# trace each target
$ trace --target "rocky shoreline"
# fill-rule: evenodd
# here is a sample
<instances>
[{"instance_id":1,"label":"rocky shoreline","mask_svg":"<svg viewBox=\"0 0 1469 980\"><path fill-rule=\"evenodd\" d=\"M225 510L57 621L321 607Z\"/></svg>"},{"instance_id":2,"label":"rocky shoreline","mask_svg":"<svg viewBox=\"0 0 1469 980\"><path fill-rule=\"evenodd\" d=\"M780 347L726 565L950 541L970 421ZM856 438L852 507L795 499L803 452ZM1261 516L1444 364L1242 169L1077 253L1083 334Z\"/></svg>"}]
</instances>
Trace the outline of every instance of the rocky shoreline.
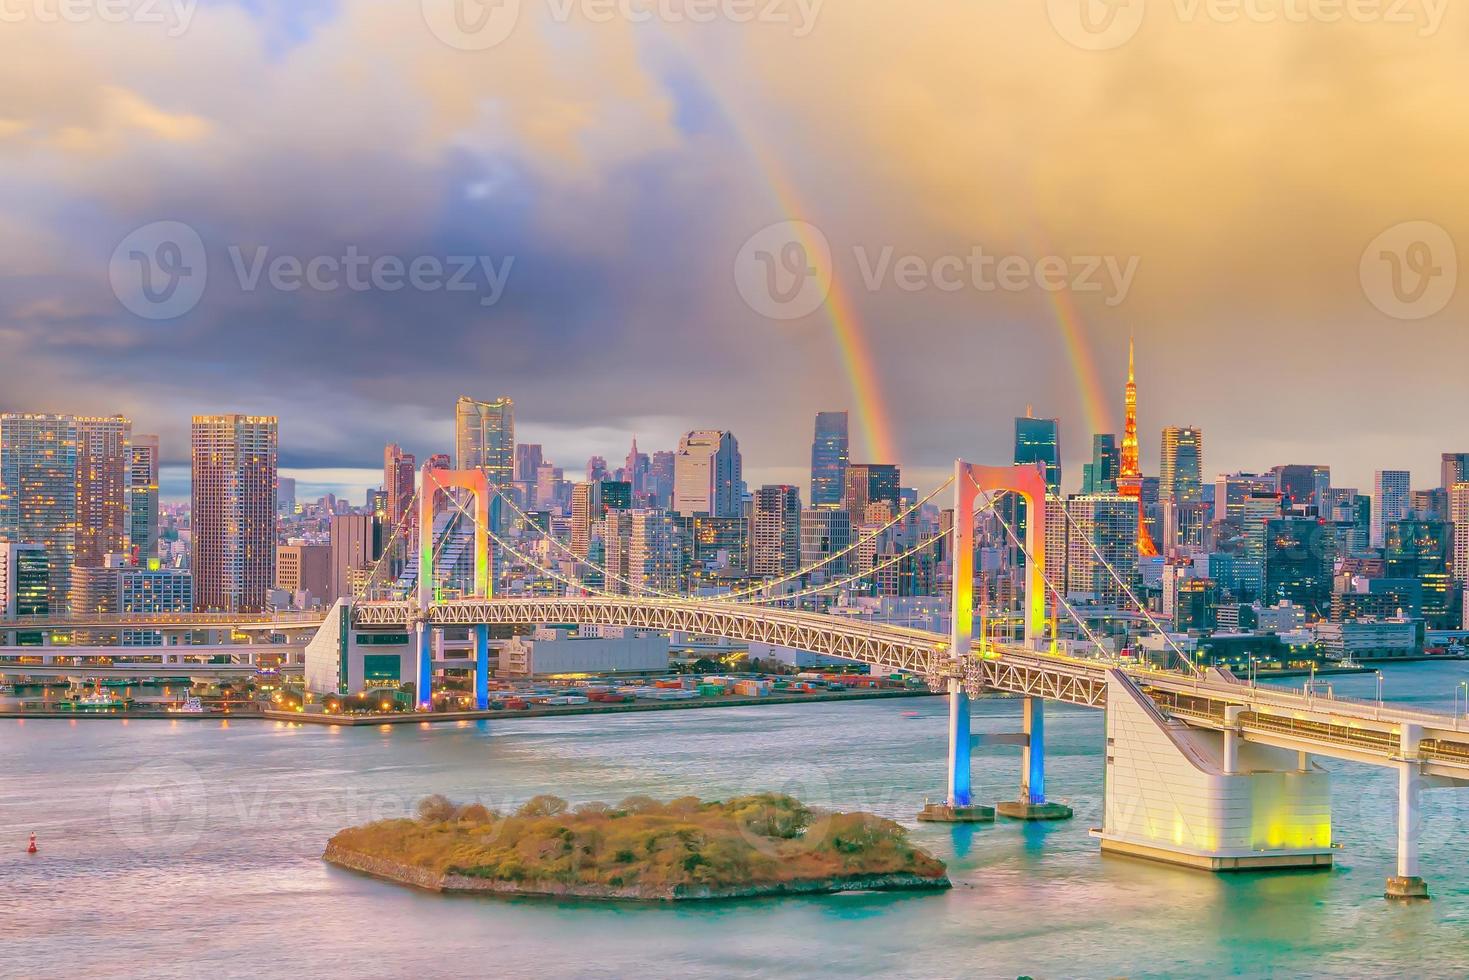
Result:
<instances>
[{"instance_id":1,"label":"rocky shoreline","mask_svg":"<svg viewBox=\"0 0 1469 980\"><path fill-rule=\"evenodd\" d=\"M623 901L670 901L730 899L805 894L828 894L851 891L944 890L953 886L947 875L928 877L912 874L861 874L818 879L720 887L675 885L665 887L582 885L543 881L522 883L481 878L451 873L441 873L344 848L330 842L322 858L328 863L384 880L438 893L468 893Z\"/></svg>"}]
</instances>

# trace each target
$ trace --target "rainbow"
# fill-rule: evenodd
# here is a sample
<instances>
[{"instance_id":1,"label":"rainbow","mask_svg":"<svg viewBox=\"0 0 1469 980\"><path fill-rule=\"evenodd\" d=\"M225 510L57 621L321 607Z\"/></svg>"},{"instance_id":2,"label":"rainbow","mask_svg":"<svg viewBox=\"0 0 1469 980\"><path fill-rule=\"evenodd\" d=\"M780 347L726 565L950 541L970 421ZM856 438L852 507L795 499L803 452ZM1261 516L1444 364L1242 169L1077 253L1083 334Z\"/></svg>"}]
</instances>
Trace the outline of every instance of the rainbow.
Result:
<instances>
[{"instance_id":1,"label":"rainbow","mask_svg":"<svg viewBox=\"0 0 1469 980\"><path fill-rule=\"evenodd\" d=\"M899 462L899 451L893 432L889 409L881 386L877 364L855 304L836 278L832 275L822 308L837 346L841 365L854 400L857 429L869 462ZM807 209L800 205L793 186L784 176L773 155L766 151L756 129L743 120L732 100L726 97L708 75L704 58L671 33L668 38L681 53L681 66L699 80L704 93L755 162L755 170L762 175L783 220L794 222L806 221ZM821 252L817 242L802 241L809 255Z\"/></svg>"},{"instance_id":2,"label":"rainbow","mask_svg":"<svg viewBox=\"0 0 1469 980\"><path fill-rule=\"evenodd\" d=\"M1116 433L1111 405L1104 392L1096 359L1069 289L1049 291L1049 299L1060 334L1062 345L1070 362L1087 427L1090 433Z\"/></svg>"}]
</instances>

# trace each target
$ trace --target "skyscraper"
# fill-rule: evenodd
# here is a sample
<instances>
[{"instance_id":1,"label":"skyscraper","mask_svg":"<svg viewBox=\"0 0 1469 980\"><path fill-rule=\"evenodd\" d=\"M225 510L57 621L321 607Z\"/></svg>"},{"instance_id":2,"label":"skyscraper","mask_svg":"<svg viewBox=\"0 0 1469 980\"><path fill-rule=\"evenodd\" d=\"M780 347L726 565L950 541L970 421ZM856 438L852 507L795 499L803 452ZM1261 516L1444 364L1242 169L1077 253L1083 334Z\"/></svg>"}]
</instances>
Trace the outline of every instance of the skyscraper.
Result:
<instances>
[{"instance_id":1,"label":"skyscraper","mask_svg":"<svg viewBox=\"0 0 1469 980\"><path fill-rule=\"evenodd\" d=\"M80 417L76 418L77 436L77 537L75 565L97 569L103 566L107 555L127 553L130 544L131 514L129 495L132 461L131 443L132 423L124 417Z\"/></svg>"},{"instance_id":2,"label":"skyscraper","mask_svg":"<svg viewBox=\"0 0 1469 980\"><path fill-rule=\"evenodd\" d=\"M1330 487L1330 468L1326 466L1293 464L1273 467L1272 474L1276 482L1276 491L1281 495L1283 505L1287 510L1294 508L1316 507L1319 515L1325 508L1328 500Z\"/></svg>"},{"instance_id":3,"label":"skyscraper","mask_svg":"<svg viewBox=\"0 0 1469 980\"><path fill-rule=\"evenodd\" d=\"M849 463L848 414L845 410L817 413L811 457L811 480L810 499L812 508L822 507L839 508L842 503L847 468Z\"/></svg>"},{"instance_id":4,"label":"skyscraper","mask_svg":"<svg viewBox=\"0 0 1469 980\"><path fill-rule=\"evenodd\" d=\"M1448 490L1458 483L1469 482L1469 453L1446 452L1441 455L1441 489Z\"/></svg>"},{"instance_id":5,"label":"skyscraper","mask_svg":"<svg viewBox=\"0 0 1469 980\"><path fill-rule=\"evenodd\" d=\"M625 460L622 479L631 485L631 492L635 495L645 494L650 464L648 454L638 451L636 437L634 437L628 454Z\"/></svg>"},{"instance_id":6,"label":"skyscraper","mask_svg":"<svg viewBox=\"0 0 1469 980\"><path fill-rule=\"evenodd\" d=\"M694 430L682 437L675 459L674 509L677 513L688 516L702 513L714 517L742 517L742 462L737 441L731 432L718 430Z\"/></svg>"},{"instance_id":7,"label":"skyscraper","mask_svg":"<svg viewBox=\"0 0 1469 980\"><path fill-rule=\"evenodd\" d=\"M1459 482L1450 487L1448 496L1449 518L1451 523L1453 539L1453 577L1461 582L1469 582L1469 482Z\"/></svg>"},{"instance_id":8,"label":"skyscraper","mask_svg":"<svg viewBox=\"0 0 1469 980\"><path fill-rule=\"evenodd\" d=\"M1125 388L1125 424L1120 456L1120 467L1117 482L1117 494L1138 501L1137 508L1138 531L1136 539L1139 554L1150 557L1159 554L1146 525L1146 516L1142 504L1142 487L1137 430L1137 388L1134 369L1134 347L1131 338L1129 344L1128 379Z\"/></svg>"},{"instance_id":9,"label":"skyscraper","mask_svg":"<svg viewBox=\"0 0 1469 980\"><path fill-rule=\"evenodd\" d=\"M388 444L384 451L384 489L387 495L386 520L389 528L396 527L407 512L415 492L416 459L414 455L404 452L398 444Z\"/></svg>"},{"instance_id":10,"label":"skyscraper","mask_svg":"<svg viewBox=\"0 0 1469 980\"><path fill-rule=\"evenodd\" d=\"M508 488L514 479L515 445L513 401L507 396L492 402L481 402L462 395L455 404L455 469L483 469L491 484Z\"/></svg>"},{"instance_id":11,"label":"skyscraper","mask_svg":"<svg viewBox=\"0 0 1469 980\"><path fill-rule=\"evenodd\" d=\"M76 553L78 533L77 496L77 423L70 415L0 414L0 538L14 543L41 545L45 550L47 566L47 606L53 615L70 609L71 572Z\"/></svg>"},{"instance_id":12,"label":"skyscraper","mask_svg":"<svg viewBox=\"0 0 1469 980\"><path fill-rule=\"evenodd\" d=\"M893 464L849 464L843 501L854 527L866 521L866 511L869 504L877 502L889 503L894 514L900 509L900 468Z\"/></svg>"},{"instance_id":13,"label":"skyscraper","mask_svg":"<svg viewBox=\"0 0 1469 980\"><path fill-rule=\"evenodd\" d=\"M146 564L148 558L156 555L159 533L160 441L157 435L134 434L132 442L128 492L129 500L129 531L130 547L140 564Z\"/></svg>"},{"instance_id":14,"label":"skyscraper","mask_svg":"<svg viewBox=\"0 0 1469 980\"><path fill-rule=\"evenodd\" d=\"M1015 418L1014 463L1018 465L1040 462L1045 465L1045 476L1048 493L1055 495L1060 493L1061 479L1061 468L1059 442L1059 420L1036 418L1027 410L1027 416Z\"/></svg>"},{"instance_id":15,"label":"skyscraper","mask_svg":"<svg viewBox=\"0 0 1469 980\"><path fill-rule=\"evenodd\" d=\"M753 524L752 531L753 544L751 570L754 575L772 577L794 572L801 566L801 506L798 489L788 485L765 485L754 494Z\"/></svg>"},{"instance_id":16,"label":"skyscraper","mask_svg":"<svg viewBox=\"0 0 1469 980\"><path fill-rule=\"evenodd\" d=\"M1066 589L1072 593L1085 593L1101 603L1122 604L1127 601L1125 592L1106 567L1111 566L1123 582L1130 582L1137 572L1139 551L1137 537L1139 527L1136 500L1116 494L1072 496L1066 506L1072 518L1067 533ZM1086 543L1087 539L1095 546L1095 551Z\"/></svg>"},{"instance_id":17,"label":"skyscraper","mask_svg":"<svg viewBox=\"0 0 1469 980\"><path fill-rule=\"evenodd\" d=\"M1084 465L1083 474L1082 493L1087 494L1114 493L1116 489L1116 482L1120 469L1120 455L1115 434L1105 433L1093 435L1092 462Z\"/></svg>"},{"instance_id":18,"label":"skyscraper","mask_svg":"<svg viewBox=\"0 0 1469 980\"><path fill-rule=\"evenodd\" d=\"M1161 502L1182 505L1202 502L1202 432L1193 427L1167 426L1163 430L1159 494Z\"/></svg>"},{"instance_id":19,"label":"skyscraper","mask_svg":"<svg viewBox=\"0 0 1469 980\"><path fill-rule=\"evenodd\" d=\"M671 508L675 479L675 453L665 450L651 453L647 491L654 507L665 509Z\"/></svg>"},{"instance_id":20,"label":"skyscraper","mask_svg":"<svg viewBox=\"0 0 1469 980\"><path fill-rule=\"evenodd\" d=\"M195 416L192 422L192 565L194 601L200 611L255 612L265 609L266 594L275 580L277 485L278 421L275 417L235 415Z\"/></svg>"},{"instance_id":21,"label":"skyscraper","mask_svg":"<svg viewBox=\"0 0 1469 980\"><path fill-rule=\"evenodd\" d=\"M1370 546L1374 548L1384 548L1386 526L1391 523L1408 519L1411 512L1411 474L1407 471L1380 471L1375 471L1371 524Z\"/></svg>"}]
</instances>

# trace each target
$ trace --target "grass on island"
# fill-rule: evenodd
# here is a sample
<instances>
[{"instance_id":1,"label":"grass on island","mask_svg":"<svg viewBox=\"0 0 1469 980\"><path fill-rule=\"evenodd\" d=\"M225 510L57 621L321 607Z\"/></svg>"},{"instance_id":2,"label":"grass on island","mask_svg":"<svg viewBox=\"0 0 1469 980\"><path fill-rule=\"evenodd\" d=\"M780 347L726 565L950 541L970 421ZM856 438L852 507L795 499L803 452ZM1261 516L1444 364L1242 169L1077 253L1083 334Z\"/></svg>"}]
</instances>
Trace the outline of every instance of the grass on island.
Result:
<instances>
[{"instance_id":1,"label":"grass on island","mask_svg":"<svg viewBox=\"0 0 1469 980\"><path fill-rule=\"evenodd\" d=\"M660 889L676 886L732 887L777 884L867 874L909 874L929 878L943 877L945 865L909 842L906 830L895 822L865 812L839 813L813 810L789 796L767 793L708 803L689 796L664 803L645 796L629 797L615 806L590 802L570 809L565 800L547 795L533 797L512 814L500 815L479 804L457 805L440 795L421 800L417 819L391 819L342 830L331 840L336 847L428 870L530 885L537 882Z\"/></svg>"}]
</instances>

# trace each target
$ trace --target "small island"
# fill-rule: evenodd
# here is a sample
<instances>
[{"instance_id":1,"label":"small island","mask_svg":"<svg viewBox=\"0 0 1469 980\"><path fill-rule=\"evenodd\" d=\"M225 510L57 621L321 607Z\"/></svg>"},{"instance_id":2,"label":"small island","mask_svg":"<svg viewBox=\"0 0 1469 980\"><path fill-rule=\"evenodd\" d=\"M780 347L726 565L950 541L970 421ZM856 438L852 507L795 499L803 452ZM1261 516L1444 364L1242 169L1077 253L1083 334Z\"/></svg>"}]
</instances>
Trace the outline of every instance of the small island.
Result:
<instances>
[{"instance_id":1,"label":"small island","mask_svg":"<svg viewBox=\"0 0 1469 980\"><path fill-rule=\"evenodd\" d=\"M334 865L431 891L655 901L732 898L868 890L946 889L951 886L944 863L909 842L906 830L895 822L864 812L841 813L812 809L787 795L767 793L709 802L688 796L664 803L645 796L630 797L613 806L591 802L571 808L560 797L534 796L512 814L498 814L479 804L458 805L437 794L419 802L417 818L389 819L342 830L330 840L323 858Z\"/></svg>"}]
</instances>

